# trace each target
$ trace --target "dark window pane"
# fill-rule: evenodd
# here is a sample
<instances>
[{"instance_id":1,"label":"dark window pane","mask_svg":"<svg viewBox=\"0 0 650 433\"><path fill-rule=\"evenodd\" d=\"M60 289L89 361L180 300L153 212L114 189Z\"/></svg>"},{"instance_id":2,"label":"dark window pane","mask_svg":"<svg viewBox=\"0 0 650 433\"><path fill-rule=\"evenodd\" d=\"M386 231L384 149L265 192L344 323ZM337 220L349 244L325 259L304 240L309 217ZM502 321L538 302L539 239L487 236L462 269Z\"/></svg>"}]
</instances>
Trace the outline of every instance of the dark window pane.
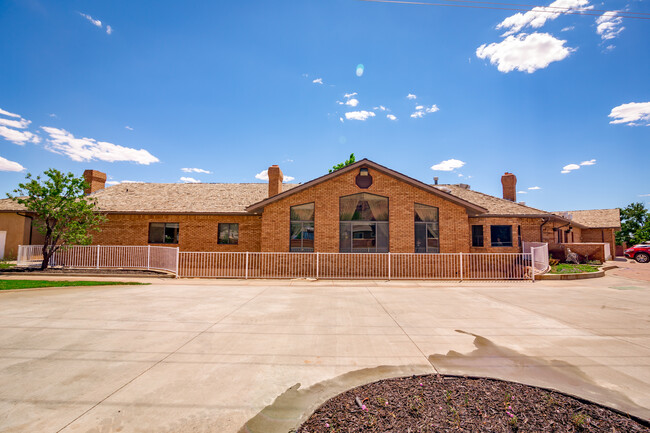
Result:
<instances>
[{"instance_id":1,"label":"dark window pane","mask_svg":"<svg viewBox=\"0 0 650 433\"><path fill-rule=\"evenodd\" d=\"M149 223L149 243L165 243L176 244L178 243L179 229L179 223Z\"/></svg>"},{"instance_id":2,"label":"dark window pane","mask_svg":"<svg viewBox=\"0 0 650 433\"><path fill-rule=\"evenodd\" d=\"M512 226L508 225L491 225L491 245L494 247L512 247Z\"/></svg>"},{"instance_id":3,"label":"dark window pane","mask_svg":"<svg viewBox=\"0 0 650 433\"><path fill-rule=\"evenodd\" d=\"M290 210L290 221L314 221L314 203L310 203L291 207Z\"/></svg>"},{"instance_id":4,"label":"dark window pane","mask_svg":"<svg viewBox=\"0 0 650 433\"><path fill-rule=\"evenodd\" d=\"M314 252L314 223L304 222L302 230L302 251L307 252Z\"/></svg>"},{"instance_id":5,"label":"dark window pane","mask_svg":"<svg viewBox=\"0 0 650 433\"><path fill-rule=\"evenodd\" d=\"M150 223L149 228L149 243L164 243L164 236L165 232L164 223Z\"/></svg>"},{"instance_id":6,"label":"dark window pane","mask_svg":"<svg viewBox=\"0 0 650 433\"><path fill-rule=\"evenodd\" d=\"M472 225L472 246L475 247L483 247L484 245L483 232L483 226L481 225Z\"/></svg>"},{"instance_id":7,"label":"dark window pane","mask_svg":"<svg viewBox=\"0 0 650 433\"><path fill-rule=\"evenodd\" d=\"M341 222L340 225L340 252L350 252L351 250L352 233L351 228L352 227L351 223Z\"/></svg>"},{"instance_id":8,"label":"dark window pane","mask_svg":"<svg viewBox=\"0 0 650 433\"><path fill-rule=\"evenodd\" d=\"M376 245L377 249L376 252L389 252L389 229L387 223L376 223Z\"/></svg>"},{"instance_id":9,"label":"dark window pane","mask_svg":"<svg viewBox=\"0 0 650 433\"><path fill-rule=\"evenodd\" d=\"M427 233L427 253L439 253L439 232L437 223L426 223Z\"/></svg>"},{"instance_id":10,"label":"dark window pane","mask_svg":"<svg viewBox=\"0 0 650 433\"><path fill-rule=\"evenodd\" d=\"M238 223L220 223L218 226L218 244L238 244Z\"/></svg>"},{"instance_id":11,"label":"dark window pane","mask_svg":"<svg viewBox=\"0 0 650 433\"><path fill-rule=\"evenodd\" d=\"M415 222L438 222L438 208L436 207L419 204L415 204Z\"/></svg>"},{"instance_id":12,"label":"dark window pane","mask_svg":"<svg viewBox=\"0 0 650 433\"><path fill-rule=\"evenodd\" d=\"M427 243L426 236L426 224L415 224L415 253L426 253L426 247Z\"/></svg>"},{"instance_id":13,"label":"dark window pane","mask_svg":"<svg viewBox=\"0 0 650 433\"><path fill-rule=\"evenodd\" d=\"M388 221L388 198L366 193L362 193L340 198L340 221Z\"/></svg>"}]
</instances>

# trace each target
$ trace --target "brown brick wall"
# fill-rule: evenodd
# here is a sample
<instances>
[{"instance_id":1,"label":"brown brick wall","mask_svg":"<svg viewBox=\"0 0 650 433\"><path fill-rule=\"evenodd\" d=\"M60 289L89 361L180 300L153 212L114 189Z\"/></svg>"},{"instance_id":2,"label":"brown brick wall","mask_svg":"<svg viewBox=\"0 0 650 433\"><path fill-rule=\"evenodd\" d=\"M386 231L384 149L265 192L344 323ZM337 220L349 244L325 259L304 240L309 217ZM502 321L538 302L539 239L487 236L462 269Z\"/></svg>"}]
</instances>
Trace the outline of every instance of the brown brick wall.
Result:
<instances>
[{"instance_id":1,"label":"brown brick wall","mask_svg":"<svg viewBox=\"0 0 650 433\"><path fill-rule=\"evenodd\" d=\"M615 235L615 229L609 228L603 229L583 229L582 234L582 242L602 242L610 244L610 250L613 256L616 250Z\"/></svg>"},{"instance_id":2,"label":"brown brick wall","mask_svg":"<svg viewBox=\"0 0 650 433\"><path fill-rule=\"evenodd\" d=\"M101 226L101 232L93 234L93 244L108 245L148 245L149 222L179 222L179 244L154 244L168 246L179 247L181 251L214 251L218 252L251 251L260 251L261 225L261 217L254 215L156 215L134 214L108 214L108 221ZM239 223L239 242L235 245L217 244L219 222L224 223Z\"/></svg>"},{"instance_id":3,"label":"brown brick wall","mask_svg":"<svg viewBox=\"0 0 650 433\"><path fill-rule=\"evenodd\" d=\"M396 253L413 253L415 241L414 226L414 204L418 203L439 207L440 238L441 252L469 252L470 236L467 213L465 208L452 202L410 185L370 168L370 174L373 178L373 183L368 189L361 189L355 185L356 170L346 173L266 206L263 213L261 251L289 252L290 223L289 208L294 205L315 202L315 249L319 252L339 252L339 197L364 192L389 197L389 239L390 251Z\"/></svg>"},{"instance_id":4,"label":"brown brick wall","mask_svg":"<svg viewBox=\"0 0 650 433\"><path fill-rule=\"evenodd\" d=\"M472 217L468 220L470 225L483 225L484 247L471 247L471 253L515 253L521 251L518 241L518 227L521 227L521 240L528 242L540 242L540 225L542 222L542 218L519 218L515 217L511 218L493 217ZM491 247L491 225L512 225L512 233L513 247ZM471 236L471 226L469 229Z\"/></svg>"}]
</instances>

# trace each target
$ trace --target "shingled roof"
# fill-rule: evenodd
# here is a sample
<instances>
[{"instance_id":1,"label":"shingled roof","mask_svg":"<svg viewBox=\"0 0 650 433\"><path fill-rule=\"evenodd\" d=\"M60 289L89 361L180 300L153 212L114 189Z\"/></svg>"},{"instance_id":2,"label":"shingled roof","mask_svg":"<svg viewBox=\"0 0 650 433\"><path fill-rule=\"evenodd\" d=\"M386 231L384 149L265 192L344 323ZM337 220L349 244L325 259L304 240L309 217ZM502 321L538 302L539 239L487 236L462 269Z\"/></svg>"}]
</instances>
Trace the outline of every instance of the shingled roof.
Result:
<instances>
[{"instance_id":1,"label":"shingled roof","mask_svg":"<svg viewBox=\"0 0 650 433\"><path fill-rule=\"evenodd\" d=\"M234 213L247 213L245 209L248 205L265 199L268 195L268 183L199 183L193 184L171 183L124 183L106 188L89 195L97 200L98 207L101 211L111 213L150 213L183 214L205 213L209 214ZM25 208L8 199L0 200L0 211L21 211ZM298 184L283 184L284 191L294 188Z\"/></svg>"},{"instance_id":2,"label":"shingled roof","mask_svg":"<svg viewBox=\"0 0 650 433\"><path fill-rule=\"evenodd\" d=\"M488 210L487 214L481 216L491 215L518 216L525 216L538 217L543 216L562 217L559 215L555 215L549 212L545 211L497 197L469 189L459 185L435 185L435 187L462 199L474 203Z\"/></svg>"},{"instance_id":3,"label":"shingled roof","mask_svg":"<svg viewBox=\"0 0 650 433\"><path fill-rule=\"evenodd\" d=\"M620 219L620 212L617 208L615 209L578 210L574 211L554 212L555 214L562 215L569 215L571 220L588 228L621 228Z\"/></svg>"}]
</instances>

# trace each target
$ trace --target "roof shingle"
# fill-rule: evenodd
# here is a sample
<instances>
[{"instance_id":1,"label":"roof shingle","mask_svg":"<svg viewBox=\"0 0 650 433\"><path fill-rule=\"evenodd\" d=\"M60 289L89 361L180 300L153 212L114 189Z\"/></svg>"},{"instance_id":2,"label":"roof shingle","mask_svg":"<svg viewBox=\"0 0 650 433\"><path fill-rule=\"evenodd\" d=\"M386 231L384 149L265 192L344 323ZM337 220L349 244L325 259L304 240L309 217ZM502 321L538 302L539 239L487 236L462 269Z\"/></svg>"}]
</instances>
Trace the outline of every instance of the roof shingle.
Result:
<instances>
[{"instance_id":1,"label":"roof shingle","mask_svg":"<svg viewBox=\"0 0 650 433\"><path fill-rule=\"evenodd\" d=\"M620 212L618 208L614 209L579 210L575 211L553 212L558 215L569 215L571 220L588 228L621 228L620 219Z\"/></svg>"}]
</instances>

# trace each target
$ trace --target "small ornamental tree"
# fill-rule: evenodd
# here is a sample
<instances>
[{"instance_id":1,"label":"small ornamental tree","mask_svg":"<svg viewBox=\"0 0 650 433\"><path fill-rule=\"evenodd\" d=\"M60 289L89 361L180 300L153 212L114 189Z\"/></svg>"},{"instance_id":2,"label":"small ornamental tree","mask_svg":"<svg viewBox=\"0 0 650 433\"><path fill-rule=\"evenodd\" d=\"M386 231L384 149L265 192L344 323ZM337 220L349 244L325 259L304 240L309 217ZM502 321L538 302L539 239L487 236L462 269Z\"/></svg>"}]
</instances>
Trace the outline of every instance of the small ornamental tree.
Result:
<instances>
[{"instance_id":1,"label":"small ornamental tree","mask_svg":"<svg viewBox=\"0 0 650 433\"><path fill-rule=\"evenodd\" d=\"M638 202L632 203L626 207L620 210L621 218L621 230L616 233L616 244L621 245L625 242L628 247L650 240L650 213L642 203Z\"/></svg>"},{"instance_id":2,"label":"small ornamental tree","mask_svg":"<svg viewBox=\"0 0 650 433\"><path fill-rule=\"evenodd\" d=\"M329 173L336 171L352 164L355 163L356 159L354 153L352 153L349 158L349 159L342 163L333 166L332 169L329 169Z\"/></svg>"},{"instance_id":3,"label":"small ornamental tree","mask_svg":"<svg viewBox=\"0 0 650 433\"><path fill-rule=\"evenodd\" d=\"M46 269L53 254L59 249L68 245L82 245L89 244L91 240L89 232L93 230L98 231L98 225L107 219L97 212L95 201L86 197L84 191L88 186L84 179L76 177L71 173L65 174L55 169L49 169L44 172L44 180L39 175L34 179L30 173L26 174L26 183L20 183L12 194L6 194L9 198L25 207L27 212L35 214L34 219L37 223L36 229L44 236L44 244L42 249L43 259L41 266L41 271Z\"/></svg>"}]
</instances>

